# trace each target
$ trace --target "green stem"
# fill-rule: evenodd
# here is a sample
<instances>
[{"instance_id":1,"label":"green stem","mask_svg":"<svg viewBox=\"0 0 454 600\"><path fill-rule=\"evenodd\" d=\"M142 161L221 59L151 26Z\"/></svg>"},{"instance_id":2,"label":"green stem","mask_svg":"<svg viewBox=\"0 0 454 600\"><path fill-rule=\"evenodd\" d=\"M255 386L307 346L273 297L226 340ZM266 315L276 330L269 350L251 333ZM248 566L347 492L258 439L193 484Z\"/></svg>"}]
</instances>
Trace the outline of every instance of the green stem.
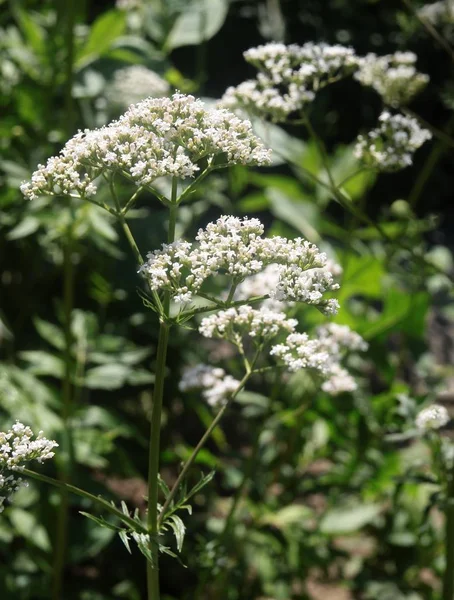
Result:
<instances>
[{"instance_id":1,"label":"green stem","mask_svg":"<svg viewBox=\"0 0 454 600\"><path fill-rule=\"evenodd\" d=\"M440 35L433 25L426 19L421 17L417 10L415 9L410 0L403 0L404 3L410 11L423 26L427 31L438 43L446 52L450 57L453 62L454 60L454 51L444 37Z\"/></svg>"},{"instance_id":2,"label":"green stem","mask_svg":"<svg viewBox=\"0 0 454 600\"><path fill-rule=\"evenodd\" d=\"M440 139L437 144L434 145L423 167L420 171L408 196L408 201L411 207L415 207L436 165L446 149L448 144ZM449 120L446 126L446 130L447 134L451 133L454 125L454 114ZM451 139L449 134L447 138Z\"/></svg>"},{"instance_id":3,"label":"green stem","mask_svg":"<svg viewBox=\"0 0 454 600\"><path fill-rule=\"evenodd\" d=\"M441 273L452 279L451 276L437 266L429 262L422 256L415 254L413 247L405 243L401 240L390 237L379 223L375 222L364 212L353 203L339 188L335 182L329 166L329 162L325 147L322 141L320 140L308 119L306 119L305 124L311 136L318 147L321 154L322 161L330 183L329 185L324 182L308 171L304 169L301 170L314 181L331 191L335 200L346 210L358 218L358 220L368 225L376 230L385 241L400 248L408 251L415 262L436 272Z\"/></svg>"},{"instance_id":4,"label":"green stem","mask_svg":"<svg viewBox=\"0 0 454 600\"><path fill-rule=\"evenodd\" d=\"M118 509L112 504L100 497L92 494L75 486L60 481L51 477L37 473L26 468L22 468L20 473L35 479L72 493L86 499L90 500L94 503L99 505L108 512L130 526L134 530L146 534L148 530L139 523Z\"/></svg>"},{"instance_id":5,"label":"green stem","mask_svg":"<svg viewBox=\"0 0 454 600\"><path fill-rule=\"evenodd\" d=\"M221 408L212 422L201 438L183 467L167 498L159 515L158 526L160 528L165 518L167 512L182 482L196 459L198 454L212 434L221 420L224 414L239 393L244 387L252 374L252 370L248 370L233 393L223 407Z\"/></svg>"},{"instance_id":6,"label":"green stem","mask_svg":"<svg viewBox=\"0 0 454 600\"><path fill-rule=\"evenodd\" d=\"M165 292L163 311L160 322L156 369L150 430L148 479L148 502L147 527L150 537L150 550L153 561L147 561L147 588L148 600L159 600L160 596L159 581L159 550L157 540L159 532L158 521L158 498L159 486L158 482L160 450L160 435L166 361L170 326L167 320L170 315L170 292ZM172 182L172 188L171 205L169 213L168 238L168 243L172 243L175 238L176 215L177 207L176 201L177 197L177 181L175 177Z\"/></svg>"},{"instance_id":7,"label":"green stem","mask_svg":"<svg viewBox=\"0 0 454 600\"><path fill-rule=\"evenodd\" d=\"M454 473L452 469L448 476L447 499L445 511L445 569L443 577L442 600L454 600Z\"/></svg>"},{"instance_id":8,"label":"green stem","mask_svg":"<svg viewBox=\"0 0 454 600\"><path fill-rule=\"evenodd\" d=\"M449 135L445 132L435 127L428 122L419 115L407 108L403 106L402 112L408 116L413 118L420 122L422 126L427 128L431 133L446 145L449 146L454 147L454 139Z\"/></svg>"},{"instance_id":9,"label":"green stem","mask_svg":"<svg viewBox=\"0 0 454 600\"><path fill-rule=\"evenodd\" d=\"M65 348L64 353L65 370L62 385L62 415L63 429L62 457L63 463L58 470L58 477L62 483L69 483L72 474L74 463L74 452L72 436L71 420L72 406L73 402L71 381L72 373L72 345L71 318L74 301L74 267L72 259L72 233L69 228L64 247L63 286L64 321ZM68 531L69 495L66 488L62 487L56 522L56 533L54 545L54 556L52 594L53 600L59 600L62 594L63 576L65 565Z\"/></svg>"}]
</instances>

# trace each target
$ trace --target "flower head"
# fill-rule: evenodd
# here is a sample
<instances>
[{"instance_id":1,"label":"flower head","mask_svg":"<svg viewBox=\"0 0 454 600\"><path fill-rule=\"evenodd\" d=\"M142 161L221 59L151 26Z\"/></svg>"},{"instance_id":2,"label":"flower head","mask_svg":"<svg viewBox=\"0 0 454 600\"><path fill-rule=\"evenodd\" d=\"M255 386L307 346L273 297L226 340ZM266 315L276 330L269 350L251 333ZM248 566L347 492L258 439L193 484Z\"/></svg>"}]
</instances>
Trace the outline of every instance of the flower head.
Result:
<instances>
[{"instance_id":1,"label":"flower head","mask_svg":"<svg viewBox=\"0 0 454 600\"><path fill-rule=\"evenodd\" d=\"M407 104L411 99L425 87L429 80L429 76L418 72L415 67L417 56L411 52L397 52L393 54L381 56L371 53L360 59L360 67L354 76L363 85L372 87L376 92L382 96L384 102L389 105L395 107Z\"/></svg>"},{"instance_id":2,"label":"flower head","mask_svg":"<svg viewBox=\"0 0 454 600\"><path fill-rule=\"evenodd\" d=\"M290 240L277 236L270 238L262 237L264 228L258 219L239 218L231 216L223 216L198 231L195 244L183 241L163 245L161 249L147 254L147 261L141 269L147 276L152 290L168 290L176 302L187 303L202 290L205 281L214 275L221 274L227 275L236 286L246 278L264 271L270 265L275 265L278 274L274 277L275 287L268 290L270 297L280 301L300 301L317 306L323 313L330 314L336 312L338 306L337 301L324 299L325 292L338 289L338 285L327 268L327 257L313 244L300 238Z\"/></svg>"},{"instance_id":3,"label":"flower head","mask_svg":"<svg viewBox=\"0 0 454 600\"><path fill-rule=\"evenodd\" d=\"M30 180L21 186L22 194L31 199L43 194L52 195L75 195L88 198L97 192L96 179L102 175L118 173L140 186L150 186L158 177L169 176L183 179L194 177L199 170L198 162L202 159L210 160L220 155L225 164L268 164L270 157L262 142L253 134L250 122L241 120L225 109L206 108L203 102L191 96L177 93L170 98L148 98L131 107L119 119L102 128L80 132L69 140L58 156L50 158L45 166L40 164Z\"/></svg>"},{"instance_id":4,"label":"flower head","mask_svg":"<svg viewBox=\"0 0 454 600\"><path fill-rule=\"evenodd\" d=\"M450 420L449 414L447 410L444 406L437 404L432 404L419 412L416 418L416 424L417 428L424 431L440 429L446 425Z\"/></svg>"},{"instance_id":5,"label":"flower head","mask_svg":"<svg viewBox=\"0 0 454 600\"><path fill-rule=\"evenodd\" d=\"M196 390L201 389L203 397L209 405L215 407L222 406L237 389L239 385L239 381L225 373L224 369L203 364L199 364L193 367L190 367L184 370L182 378L179 383L179 388L181 391Z\"/></svg>"},{"instance_id":6,"label":"flower head","mask_svg":"<svg viewBox=\"0 0 454 600\"><path fill-rule=\"evenodd\" d=\"M40 463L53 457L54 455L53 449L58 446L57 442L46 439L41 430L36 437L30 428L17 421L10 430L6 432L0 432L0 513L2 509L4 501L23 484L22 478L18 477L16 472L19 471L31 461L36 460Z\"/></svg>"},{"instance_id":7,"label":"flower head","mask_svg":"<svg viewBox=\"0 0 454 600\"><path fill-rule=\"evenodd\" d=\"M355 148L355 156L367 165L382 171L396 171L411 165L413 154L426 141L431 139L432 135L428 130L421 128L415 119L399 114L392 115L386 111L379 116L379 126L365 135L358 136Z\"/></svg>"},{"instance_id":8,"label":"flower head","mask_svg":"<svg viewBox=\"0 0 454 600\"><path fill-rule=\"evenodd\" d=\"M263 308L257 310L247 305L236 308L230 308L213 314L203 319L199 328L199 332L204 336L208 338L222 338L238 345L242 345L242 339L247 336L253 340L257 345L265 343L282 333L294 331L297 324L296 319L288 319L284 313L271 311Z\"/></svg>"},{"instance_id":9,"label":"flower head","mask_svg":"<svg viewBox=\"0 0 454 600\"><path fill-rule=\"evenodd\" d=\"M317 91L325 86L350 74L357 68L358 60L352 49L338 45L316 44L309 42L301 46L294 44L286 46L280 43L272 43L249 49L244 54L245 59L259 70L256 79L246 81L235 87L228 88L220 104L233 109L243 109L251 113L270 118L275 122L284 121L290 114L300 110L313 100Z\"/></svg>"},{"instance_id":10,"label":"flower head","mask_svg":"<svg viewBox=\"0 0 454 600\"><path fill-rule=\"evenodd\" d=\"M311 338L305 333L290 333L283 343L273 346L270 354L280 361L291 371L295 371L305 368L313 369L319 372L325 380L321 389L334 396L342 392L353 392L357 387L355 380L341 365L342 360L348 351L365 351L368 347L363 338L346 326L331 323L317 328L315 337Z\"/></svg>"}]
</instances>

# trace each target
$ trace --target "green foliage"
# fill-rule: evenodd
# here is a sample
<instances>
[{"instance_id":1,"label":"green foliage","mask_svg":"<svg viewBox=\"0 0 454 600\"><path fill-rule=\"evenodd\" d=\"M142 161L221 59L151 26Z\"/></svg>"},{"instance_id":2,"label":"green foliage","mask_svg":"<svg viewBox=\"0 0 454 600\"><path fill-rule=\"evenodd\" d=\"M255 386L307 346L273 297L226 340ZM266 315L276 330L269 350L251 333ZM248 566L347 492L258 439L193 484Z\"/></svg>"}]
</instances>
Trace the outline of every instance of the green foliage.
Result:
<instances>
[{"instance_id":1,"label":"green foliage","mask_svg":"<svg viewBox=\"0 0 454 600\"><path fill-rule=\"evenodd\" d=\"M317 599L317 585L333 585L322 594L376 600L438 600L443 567L442 512L447 505L441 449L415 429L414 420L421 405L442 399L452 372L452 234L443 216L451 204L451 145L435 136L431 149L420 151L414 167L397 174L379 176L369 169L356 174L352 141L360 129L375 122L379 99L338 82L311 106L311 117L327 148L327 165L345 197L343 205L331 192L321 149L301 127L254 123L255 129L274 151L272 167L255 172L240 166L207 177L180 212L176 235L189 236L219 213L261 216L270 235L302 236L316 243L343 267L336 322L351 326L369 341L368 355L349 359L358 386L354 393L330 397L310 373L288 375L265 368L239 396L189 472L211 469L194 486L180 485L162 515L160 536L150 541L161 553L162 592L166 599L261 600ZM158 335L153 299L144 292L135 261L113 216L98 206L76 199L50 198L25 202L17 189L38 162L44 163L76 130L101 126L120 112L108 90L117 69L141 64L164 76L174 88L213 98L248 77L240 52L280 32L289 42L307 40L350 43L360 51L382 53L413 48L432 82L413 108L447 136L453 136L452 102L447 102L451 62L404 6L364 0L306 3L295 10L291 3L213 0L144 2L126 11L106 4L22 1L1 4L0 41L0 105L0 431L18 419L58 440L62 452L40 471L61 478L72 455L72 484L89 491L93 498L70 496L64 599L71 600L144 599L143 557L152 561L146 523L147 448ZM35 479L0 514L0 598L7 600L48 600L54 566L59 493ZM171 330L162 423L162 477L159 482L161 510L187 458L214 415L200 394L184 394L177 389L184 365L218 361L236 377L240 367L228 348L201 343L194 320ZM156 198L144 191L127 217L143 254L164 242L165 216ZM326 319L316 311L292 306L292 314L308 332ZM73 448L65 438L64 389L68 381L73 407L70 416ZM107 498L116 515L97 505L97 497ZM106 190L99 201L114 206ZM69 322L64 297L69 287Z\"/></svg>"}]
</instances>

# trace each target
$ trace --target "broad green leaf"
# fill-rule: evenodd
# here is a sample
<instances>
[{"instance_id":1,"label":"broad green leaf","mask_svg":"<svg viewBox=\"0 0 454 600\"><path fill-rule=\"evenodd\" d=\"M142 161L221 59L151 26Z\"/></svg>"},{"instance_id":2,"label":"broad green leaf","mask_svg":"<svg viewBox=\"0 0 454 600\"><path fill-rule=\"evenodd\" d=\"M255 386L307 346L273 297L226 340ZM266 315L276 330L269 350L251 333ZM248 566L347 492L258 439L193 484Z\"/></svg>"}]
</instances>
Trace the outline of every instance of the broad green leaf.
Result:
<instances>
[{"instance_id":1,"label":"broad green leaf","mask_svg":"<svg viewBox=\"0 0 454 600\"><path fill-rule=\"evenodd\" d=\"M24 351L19 354L20 358L29 362L30 364L29 371L35 375L47 375L59 378L63 376L64 370L64 364L61 359L47 352L41 351Z\"/></svg>"},{"instance_id":2,"label":"broad green leaf","mask_svg":"<svg viewBox=\"0 0 454 600\"><path fill-rule=\"evenodd\" d=\"M40 224L38 219L32 216L28 215L10 231L6 235L6 239L11 240L17 240L28 236L34 233L38 229Z\"/></svg>"},{"instance_id":3,"label":"broad green leaf","mask_svg":"<svg viewBox=\"0 0 454 600\"><path fill-rule=\"evenodd\" d=\"M313 517L313 511L304 505L292 504L281 509L273 513L265 514L260 520L261 523L271 525L281 530L290 527L299 527L304 528L306 521Z\"/></svg>"},{"instance_id":4,"label":"broad green leaf","mask_svg":"<svg viewBox=\"0 0 454 600\"><path fill-rule=\"evenodd\" d=\"M49 538L44 526L37 522L36 517L29 511L14 507L8 513L10 519L17 532L26 539L29 543L46 552L50 552L51 547Z\"/></svg>"},{"instance_id":5,"label":"broad green leaf","mask_svg":"<svg viewBox=\"0 0 454 600\"><path fill-rule=\"evenodd\" d=\"M320 237L316 229L318 212L313 203L301 196L298 201L293 200L280 190L276 188L270 188L266 190L266 195L269 199L271 204L271 211L275 217L287 223L293 227L310 241L315 243L319 241Z\"/></svg>"},{"instance_id":6,"label":"broad green leaf","mask_svg":"<svg viewBox=\"0 0 454 600\"><path fill-rule=\"evenodd\" d=\"M20 10L14 11L20 27L21 31L29 45L37 55L43 55L46 50L46 36L45 31L34 19L31 13L27 11L19 9Z\"/></svg>"},{"instance_id":7,"label":"broad green leaf","mask_svg":"<svg viewBox=\"0 0 454 600\"><path fill-rule=\"evenodd\" d=\"M40 317L35 317L34 324L40 336L50 344L56 348L62 350L65 346L65 340L63 331L55 325L39 318Z\"/></svg>"},{"instance_id":8,"label":"broad green leaf","mask_svg":"<svg viewBox=\"0 0 454 600\"><path fill-rule=\"evenodd\" d=\"M373 522L382 510L381 506L374 504L357 504L359 505L342 508L335 508L327 511L322 518L320 522L319 528L322 533L330 535L334 535L346 533L352 533Z\"/></svg>"},{"instance_id":9,"label":"broad green leaf","mask_svg":"<svg viewBox=\"0 0 454 600\"><path fill-rule=\"evenodd\" d=\"M76 62L76 67L80 69L96 58L100 56L109 50L115 40L122 35L125 29L126 21L126 14L123 12L112 10L101 14L93 24L87 41L78 54Z\"/></svg>"},{"instance_id":10,"label":"broad green leaf","mask_svg":"<svg viewBox=\"0 0 454 600\"><path fill-rule=\"evenodd\" d=\"M91 389L102 389L111 390L120 388L125 385L127 379L131 372L130 367L120 364L116 364L114 363L92 368L87 371L85 381L85 386Z\"/></svg>"},{"instance_id":11,"label":"broad green leaf","mask_svg":"<svg viewBox=\"0 0 454 600\"><path fill-rule=\"evenodd\" d=\"M183 13L179 15L174 24L165 43L165 49L170 50L178 47L190 45L198 45L210 39L219 31L223 24L227 15L228 9L228 3L224 0L190 0L186 5Z\"/></svg>"}]
</instances>

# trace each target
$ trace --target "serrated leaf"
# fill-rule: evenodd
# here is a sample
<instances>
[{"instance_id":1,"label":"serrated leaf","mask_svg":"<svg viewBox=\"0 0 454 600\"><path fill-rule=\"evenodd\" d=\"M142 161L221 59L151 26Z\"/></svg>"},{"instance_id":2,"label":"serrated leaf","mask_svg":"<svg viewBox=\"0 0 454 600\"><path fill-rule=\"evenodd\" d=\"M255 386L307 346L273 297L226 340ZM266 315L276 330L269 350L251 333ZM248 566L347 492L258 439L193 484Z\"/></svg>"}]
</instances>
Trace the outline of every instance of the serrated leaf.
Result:
<instances>
[{"instance_id":1,"label":"serrated leaf","mask_svg":"<svg viewBox=\"0 0 454 600\"><path fill-rule=\"evenodd\" d=\"M96 517L88 513L81 511L79 511L81 515L82 515L93 521L99 525L100 526L117 532L121 531L119 527L106 521L106 520L101 517Z\"/></svg>"},{"instance_id":2,"label":"serrated leaf","mask_svg":"<svg viewBox=\"0 0 454 600\"><path fill-rule=\"evenodd\" d=\"M118 534L121 540L125 546L130 555L131 554L132 554L129 543L129 538L126 531L124 530L122 530L118 532Z\"/></svg>"},{"instance_id":3,"label":"serrated leaf","mask_svg":"<svg viewBox=\"0 0 454 600\"><path fill-rule=\"evenodd\" d=\"M177 548L178 552L181 552L184 540L185 533L186 529L184 524L181 518L177 515L173 514L170 517L168 522L174 533L176 540Z\"/></svg>"},{"instance_id":4,"label":"serrated leaf","mask_svg":"<svg viewBox=\"0 0 454 600\"><path fill-rule=\"evenodd\" d=\"M227 15L228 9L228 3L224 0L192 0L187 3L183 12L176 20L165 43L165 48L168 50L183 46L192 45L197 45L210 39L219 31L223 24Z\"/></svg>"},{"instance_id":5,"label":"serrated leaf","mask_svg":"<svg viewBox=\"0 0 454 600\"><path fill-rule=\"evenodd\" d=\"M163 493L165 498L167 498L170 493L170 489L167 484L159 474L158 477L158 484Z\"/></svg>"}]
</instances>

